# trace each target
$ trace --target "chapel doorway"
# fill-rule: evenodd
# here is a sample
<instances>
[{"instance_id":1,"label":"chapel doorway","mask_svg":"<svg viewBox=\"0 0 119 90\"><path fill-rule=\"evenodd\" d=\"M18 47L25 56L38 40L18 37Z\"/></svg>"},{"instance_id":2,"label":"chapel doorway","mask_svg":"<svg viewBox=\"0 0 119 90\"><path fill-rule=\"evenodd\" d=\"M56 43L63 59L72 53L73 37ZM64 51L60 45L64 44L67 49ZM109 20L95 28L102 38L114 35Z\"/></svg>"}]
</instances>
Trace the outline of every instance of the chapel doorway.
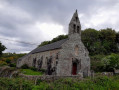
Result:
<instances>
[{"instance_id":1,"label":"chapel doorway","mask_svg":"<svg viewBox=\"0 0 119 90\"><path fill-rule=\"evenodd\" d=\"M73 63L72 68L72 75L76 75L77 73L77 63Z\"/></svg>"}]
</instances>

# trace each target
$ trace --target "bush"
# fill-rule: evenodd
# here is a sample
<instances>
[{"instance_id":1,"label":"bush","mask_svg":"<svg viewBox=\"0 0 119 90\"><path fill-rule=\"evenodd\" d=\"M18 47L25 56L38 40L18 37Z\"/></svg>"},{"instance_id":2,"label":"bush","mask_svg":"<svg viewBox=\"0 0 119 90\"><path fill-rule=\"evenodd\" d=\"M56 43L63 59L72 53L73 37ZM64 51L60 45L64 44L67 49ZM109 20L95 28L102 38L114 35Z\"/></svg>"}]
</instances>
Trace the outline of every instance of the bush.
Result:
<instances>
[{"instance_id":1,"label":"bush","mask_svg":"<svg viewBox=\"0 0 119 90\"><path fill-rule=\"evenodd\" d=\"M12 63L8 65L11 67L16 67L16 64Z\"/></svg>"},{"instance_id":2,"label":"bush","mask_svg":"<svg viewBox=\"0 0 119 90\"><path fill-rule=\"evenodd\" d=\"M12 60L8 59L7 58L6 63L10 64L8 63L11 63L11 61Z\"/></svg>"},{"instance_id":3,"label":"bush","mask_svg":"<svg viewBox=\"0 0 119 90\"><path fill-rule=\"evenodd\" d=\"M32 81L23 79L21 78L11 78L13 79L5 78L0 78L0 90L119 90L119 76L108 77L104 76L99 76L101 77L97 77L92 80L93 79L87 79L89 78L81 80L80 79L70 78L60 79L53 81L48 82L42 81L39 79L37 81L35 86L35 83L34 85Z\"/></svg>"},{"instance_id":4,"label":"bush","mask_svg":"<svg viewBox=\"0 0 119 90\"><path fill-rule=\"evenodd\" d=\"M24 79L19 78L13 79L15 78L9 79L11 78L0 78L0 90L31 90L33 86L33 83Z\"/></svg>"},{"instance_id":5,"label":"bush","mask_svg":"<svg viewBox=\"0 0 119 90\"><path fill-rule=\"evenodd\" d=\"M41 72L45 73L47 71L44 69L40 69Z\"/></svg>"},{"instance_id":6,"label":"bush","mask_svg":"<svg viewBox=\"0 0 119 90\"><path fill-rule=\"evenodd\" d=\"M7 64L7 63L3 61L0 61L0 66L8 65Z\"/></svg>"},{"instance_id":7,"label":"bush","mask_svg":"<svg viewBox=\"0 0 119 90\"><path fill-rule=\"evenodd\" d=\"M102 61L103 67L105 70L106 71L112 71L114 68L119 69L119 55L117 54L113 54L109 55L103 58Z\"/></svg>"},{"instance_id":8,"label":"bush","mask_svg":"<svg viewBox=\"0 0 119 90\"><path fill-rule=\"evenodd\" d=\"M37 68L34 67L30 67L31 70L36 71L37 71Z\"/></svg>"},{"instance_id":9,"label":"bush","mask_svg":"<svg viewBox=\"0 0 119 90\"><path fill-rule=\"evenodd\" d=\"M26 64L25 64L20 67L23 69L28 69L30 67Z\"/></svg>"}]
</instances>

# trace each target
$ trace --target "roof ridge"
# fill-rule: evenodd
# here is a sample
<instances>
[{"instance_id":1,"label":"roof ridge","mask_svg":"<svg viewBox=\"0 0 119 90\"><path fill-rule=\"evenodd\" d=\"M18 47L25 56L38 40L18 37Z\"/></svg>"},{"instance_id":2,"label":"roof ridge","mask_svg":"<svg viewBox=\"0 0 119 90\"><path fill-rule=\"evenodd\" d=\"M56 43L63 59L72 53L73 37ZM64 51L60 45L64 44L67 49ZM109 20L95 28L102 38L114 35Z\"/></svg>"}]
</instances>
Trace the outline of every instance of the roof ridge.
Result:
<instances>
[{"instance_id":1,"label":"roof ridge","mask_svg":"<svg viewBox=\"0 0 119 90\"><path fill-rule=\"evenodd\" d=\"M63 39L62 39L55 42L53 42L49 44L44 45L37 48L39 48L45 46L56 43L61 41L62 40L69 39L67 38Z\"/></svg>"},{"instance_id":2,"label":"roof ridge","mask_svg":"<svg viewBox=\"0 0 119 90\"><path fill-rule=\"evenodd\" d=\"M38 47L30 52L33 53L31 54L42 52L51 50L61 48L61 46L64 42L68 40L68 38L67 38L65 39L64 39L54 42L50 44L45 45L40 47Z\"/></svg>"}]
</instances>

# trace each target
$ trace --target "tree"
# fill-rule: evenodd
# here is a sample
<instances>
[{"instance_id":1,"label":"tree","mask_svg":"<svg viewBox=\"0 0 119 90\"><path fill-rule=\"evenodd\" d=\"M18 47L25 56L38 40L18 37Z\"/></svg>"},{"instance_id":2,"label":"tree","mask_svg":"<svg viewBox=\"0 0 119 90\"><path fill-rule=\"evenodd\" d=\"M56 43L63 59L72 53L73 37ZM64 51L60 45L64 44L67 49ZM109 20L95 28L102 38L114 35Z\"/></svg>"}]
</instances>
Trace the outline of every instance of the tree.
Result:
<instances>
[{"instance_id":1,"label":"tree","mask_svg":"<svg viewBox=\"0 0 119 90\"><path fill-rule=\"evenodd\" d=\"M52 43L49 41L44 41L40 43L42 44L39 45L39 47L42 46Z\"/></svg>"},{"instance_id":2,"label":"tree","mask_svg":"<svg viewBox=\"0 0 119 90\"><path fill-rule=\"evenodd\" d=\"M0 43L0 57L2 54L2 52L7 48L3 45L2 45L1 41Z\"/></svg>"},{"instance_id":3,"label":"tree","mask_svg":"<svg viewBox=\"0 0 119 90\"><path fill-rule=\"evenodd\" d=\"M40 44L39 47L42 46L55 42L60 40L68 38L68 35L61 35L57 36L56 38L54 38L50 41L45 41Z\"/></svg>"},{"instance_id":4,"label":"tree","mask_svg":"<svg viewBox=\"0 0 119 90\"><path fill-rule=\"evenodd\" d=\"M105 57L102 59L103 69L106 71L111 71L115 69L113 68L118 69L119 69L119 55L117 54L112 54L110 55L109 55Z\"/></svg>"},{"instance_id":5,"label":"tree","mask_svg":"<svg viewBox=\"0 0 119 90\"><path fill-rule=\"evenodd\" d=\"M96 30L91 28L87 28L89 29L86 29L83 31L82 32L81 36L82 34L81 38L82 36L82 40L84 44L87 48L89 50L90 54L94 54L95 53L96 54L100 52L99 50L103 50L99 48L101 48L101 43L99 41L99 31Z\"/></svg>"},{"instance_id":6,"label":"tree","mask_svg":"<svg viewBox=\"0 0 119 90\"><path fill-rule=\"evenodd\" d=\"M119 43L119 32L117 33L116 34L116 43Z\"/></svg>"},{"instance_id":7,"label":"tree","mask_svg":"<svg viewBox=\"0 0 119 90\"><path fill-rule=\"evenodd\" d=\"M106 29L101 29L100 32L100 38L103 42L105 40L108 41L115 42L116 38L116 34L115 30L111 29L112 28L108 28Z\"/></svg>"}]
</instances>

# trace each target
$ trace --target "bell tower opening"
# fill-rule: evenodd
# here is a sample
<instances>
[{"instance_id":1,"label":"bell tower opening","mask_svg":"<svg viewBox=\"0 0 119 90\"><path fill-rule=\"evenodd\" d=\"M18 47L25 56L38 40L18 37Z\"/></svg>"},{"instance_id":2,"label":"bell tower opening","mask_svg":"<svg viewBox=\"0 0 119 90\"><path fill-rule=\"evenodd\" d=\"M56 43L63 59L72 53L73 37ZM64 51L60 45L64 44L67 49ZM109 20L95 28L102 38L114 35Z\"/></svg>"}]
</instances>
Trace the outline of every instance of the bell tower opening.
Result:
<instances>
[{"instance_id":1,"label":"bell tower opening","mask_svg":"<svg viewBox=\"0 0 119 90\"><path fill-rule=\"evenodd\" d=\"M74 28L73 33L77 32L74 30L76 30L76 26L77 25L73 24L73 30Z\"/></svg>"},{"instance_id":2,"label":"bell tower opening","mask_svg":"<svg viewBox=\"0 0 119 90\"><path fill-rule=\"evenodd\" d=\"M78 21L78 17L76 17L76 23Z\"/></svg>"},{"instance_id":3,"label":"bell tower opening","mask_svg":"<svg viewBox=\"0 0 119 90\"><path fill-rule=\"evenodd\" d=\"M77 26L77 33L79 33L79 26Z\"/></svg>"}]
</instances>

